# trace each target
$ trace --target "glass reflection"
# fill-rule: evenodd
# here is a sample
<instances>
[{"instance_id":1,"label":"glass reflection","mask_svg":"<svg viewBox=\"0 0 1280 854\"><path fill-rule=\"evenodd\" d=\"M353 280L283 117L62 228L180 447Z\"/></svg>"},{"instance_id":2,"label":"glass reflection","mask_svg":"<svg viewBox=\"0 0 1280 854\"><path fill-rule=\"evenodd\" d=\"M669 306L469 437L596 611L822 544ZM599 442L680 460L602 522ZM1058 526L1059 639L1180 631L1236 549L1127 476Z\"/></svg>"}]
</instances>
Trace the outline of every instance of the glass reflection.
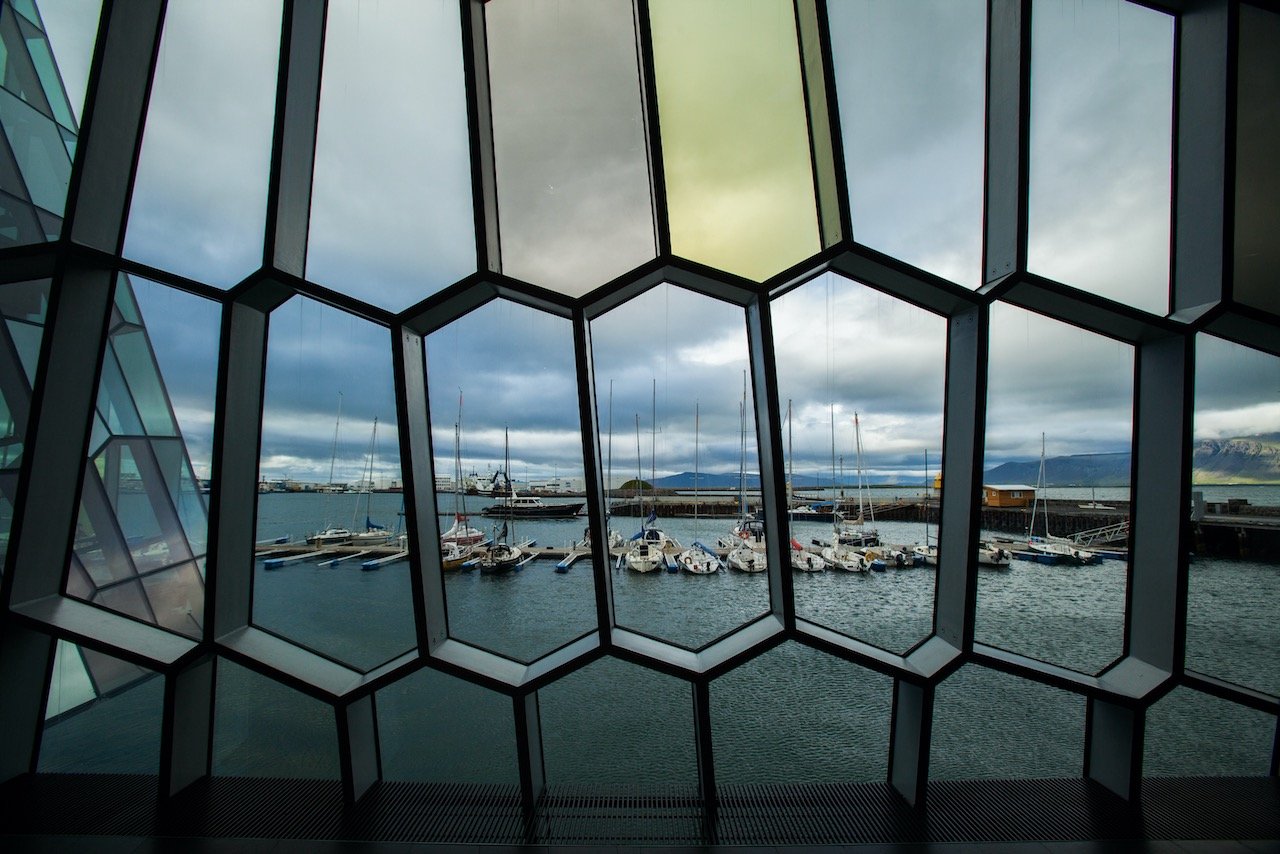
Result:
<instances>
[{"instance_id":1,"label":"glass reflection","mask_svg":"<svg viewBox=\"0 0 1280 854\"><path fill-rule=\"evenodd\" d=\"M1013 555L1009 563L979 571L976 613L976 640L1090 674L1109 665L1123 650L1127 579L1127 524L1129 516L1135 351L1129 345L1005 304L994 304L991 308L982 523L984 539Z\"/></svg>"},{"instance_id":2,"label":"glass reflection","mask_svg":"<svg viewBox=\"0 0 1280 854\"><path fill-rule=\"evenodd\" d=\"M1109 0L1033 0L1032 30L1031 110L1028 266L1029 270L1144 310L1163 315L1168 310L1174 17L1132 3Z\"/></svg>"},{"instance_id":3,"label":"glass reflection","mask_svg":"<svg viewBox=\"0 0 1280 854\"><path fill-rule=\"evenodd\" d=\"M650 10L672 252L678 255L760 281L820 249L812 165L793 9L790 0L705 0L696 4L676 0L652 0Z\"/></svg>"},{"instance_id":4,"label":"glass reflection","mask_svg":"<svg viewBox=\"0 0 1280 854\"><path fill-rule=\"evenodd\" d=\"M570 321L506 300L494 300L427 336L425 346L436 489L442 534L440 548L451 636L517 660L531 661L596 628L591 560L585 540L583 456Z\"/></svg>"},{"instance_id":5,"label":"glass reflection","mask_svg":"<svg viewBox=\"0 0 1280 854\"><path fill-rule=\"evenodd\" d=\"M195 0L175 0L168 4L126 233L125 256L215 286L229 286L262 265L263 238L281 26L281 0L228 0L214 5Z\"/></svg>"},{"instance_id":6,"label":"glass reflection","mask_svg":"<svg viewBox=\"0 0 1280 854\"><path fill-rule=\"evenodd\" d=\"M829 272L774 300L772 309L788 481L788 501L797 615L901 653L923 639L932 629L941 483L939 478L946 351L945 319Z\"/></svg>"},{"instance_id":7,"label":"glass reflection","mask_svg":"<svg viewBox=\"0 0 1280 854\"><path fill-rule=\"evenodd\" d=\"M304 297L296 295L272 312L269 329L259 469L253 624L366 671L412 648L416 639L410 595L398 436L388 329Z\"/></svg>"},{"instance_id":8,"label":"glass reflection","mask_svg":"<svg viewBox=\"0 0 1280 854\"><path fill-rule=\"evenodd\" d=\"M981 285L985 77L986 4L978 0L915 0L909 3L834 3L827 6L854 236L857 241L968 287Z\"/></svg>"},{"instance_id":9,"label":"glass reflection","mask_svg":"<svg viewBox=\"0 0 1280 854\"><path fill-rule=\"evenodd\" d=\"M647 139L639 82L633 8L630 0L575 0L550 6L507 0L486 4L485 13L503 273L578 296L653 257L655 250Z\"/></svg>"},{"instance_id":10,"label":"glass reflection","mask_svg":"<svg viewBox=\"0 0 1280 854\"><path fill-rule=\"evenodd\" d=\"M1276 719L1273 715L1179 686L1146 711L1143 765L1143 774L1148 777L1227 776L1263 777L1268 773L1268 760L1275 739Z\"/></svg>"},{"instance_id":11,"label":"glass reflection","mask_svg":"<svg viewBox=\"0 0 1280 854\"><path fill-rule=\"evenodd\" d=\"M747 343L744 309L667 284L662 284L591 321L595 379L610 504L610 548L616 619L621 625L692 648L702 646L764 613L769 605L762 540L747 533L758 528L759 490L757 444L747 381ZM742 534L761 547L735 559Z\"/></svg>"},{"instance_id":12,"label":"glass reflection","mask_svg":"<svg viewBox=\"0 0 1280 854\"><path fill-rule=\"evenodd\" d=\"M470 161L458 4L444 1L384 0L374 5L353 0L331 0L328 7L306 270L308 278L387 309L401 310L475 270L476 256L472 206Z\"/></svg>"},{"instance_id":13,"label":"glass reflection","mask_svg":"<svg viewBox=\"0 0 1280 854\"><path fill-rule=\"evenodd\" d=\"M1233 294L1235 298L1252 306L1280 315L1280 292L1274 273L1280 266L1280 209L1276 206L1280 193L1280 171L1277 167L1275 153L1280 146L1280 62L1280 15L1248 4L1240 4L1239 49L1236 115L1235 233Z\"/></svg>"},{"instance_id":14,"label":"glass reflection","mask_svg":"<svg viewBox=\"0 0 1280 854\"><path fill-rule=\"evenodd\" d=\"M0 436L4 441L0 443L0 574L7 557L9 534L12 524L32 392L48 302L49 281L41 280L0 286Z\"/></svg>"}]
</instances>

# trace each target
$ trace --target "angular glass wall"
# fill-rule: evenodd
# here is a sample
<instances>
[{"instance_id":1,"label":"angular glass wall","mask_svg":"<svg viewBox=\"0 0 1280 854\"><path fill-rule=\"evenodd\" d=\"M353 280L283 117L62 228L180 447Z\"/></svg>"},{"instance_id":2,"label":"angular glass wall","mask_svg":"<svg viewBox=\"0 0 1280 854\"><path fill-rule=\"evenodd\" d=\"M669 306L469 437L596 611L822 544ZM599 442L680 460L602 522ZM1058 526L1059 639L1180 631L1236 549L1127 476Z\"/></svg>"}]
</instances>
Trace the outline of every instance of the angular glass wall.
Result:
<instances>
[{"instance_id":1,"label":"angular glass wall","mask_svg":"<svg viewBox=\"0 0 1280 854\"><path fill-rule=\"evenodd\" d=\"M751 391L747 386L747 341L744 309L664 283L590 321L601 446L609 490L609 523L615 614L620 625L696 649L763 614L770 607L762 536L756 536L760 504L757 443ZM760 548L740 560L731 560L743 536Z\"/></svg>"},{"instance_id":2,"label":"angular glass wall","mask_svg":"<svg viewBox=\"0 0 1280 854\"><path fill-rule=\"evenodd\" d=\"M59 238L78 128L40 17L33 4L0 4L0 139L0 246L38 243Z\"/></svg>"},{"instance_id":3,"label":"angular glass wall","mask_svg":"<svg viewBox=\"0 0 1280 854\"><path fill-rule=\"evenodd\" d=\"M1133 3L1110 0L1035 0L1032 5L1032 46L1028 264L1031 271L1156 314L1168 312L1174 36L1174 17Z\"/></svg>"},{"instance_id":4,"label":"angular glass wall","mask_svg":"<svg viewBox=\"0 0 1280 854\"><path fill-rule=\"evenodd\" d=\"M793 5L789 0L714 0L695 4L673 0L655 0L649 4L672 251L677 255L759 281L817 252L821 247L808 125Z\"/></svg>"},{"instance_id":5,"label":"angular glass wall","mask_svg":"<svg viewBox=\"0 0 1280 854\"><path fill-rule=\"evenodd\" d=\"M720 785L764 785L827 782L881 782L886 779L892 679L795 643L787 643L747 662L714 681L710 687L716 778Z\"/></svg>"},{"instance_id":6,"label":"angular glass wall","mask_svg":"<svg viewBox=\"0 0 1280 854\"><path fill-rule=\"evenodd\" d=\"M941 484L934 482L940 468L946 353L946 320L843 277L828 272L774 300L772 313L787 472L792 564L797 616L902 653L932 632Z\"/></svg>"},{"instance_id":7,"label":"angular glass wall","mask_svg":"<svg viewBox=\"0 0 1280 854\"><path fill-rule=\"evenodd\" d=\"M260 454L252 623L364 671L411 649L416 641L402 513L401 472L388 329L304 297L295 296L273 311L270 318Z\"/></svg>"},{"instance_id":8,"label":"angular glass wall","mask_svg":"<svg viewBox=\"0 0 1280 854\"><path fill-rule=\"evenodd\" d=\"M514 784L519 781L511 701L508 697L425 667L378 692L375 698L382 770L384 780L474 784Z\"/></svg>"},{"instance_id":9,"label":"angular glass wall","mask_svg":"<svg viewBox=\"0 0 1280 854\"><path fill-rule=\"evenodd\" d=\"M891 3L834 3L827 6L854 240L968 287L981 285L985 80L986 4L980 0L917 0Z\"/></svg>"},{"instance_id":10,"label":"angular glass wall","mask_svg":"<svg viewBox=\"0 0 1280 854\"><path fill-rule=\"evenodd\" d=\"M476 257L467 117L457 3L387 0L372 5L352 0L332 0L328 7L306 271L311 280L391 310L401 310L476 270Z\"/></svg>"},{"instance_id":11,"label":"angular glass wall","mask_svg":"<svg viewBox=\"0 0 1280 854\"><path fill-rule=\"evenodd\" d=\"M656 252L644 105L641 95L634 13L630 0L575 0L550 6L503 0L485 5L486 36L503 273L577 296L652 258Z\"/></svg>"},{"instance_id":12,"label":"angular glass wall","mask_svg":"<svg viewBox=\"0 0 1280 854\"><path fill-rule=\"evenodd\" d=\"M591 557L584 541L586 524L582 440L571 325L566 319L499 298L427 335L425 349L436 490L443 539L424 547L440 549L450 636L517 660L529 662L597 628Z\"/></svg>"},{"instance_id":13,"label":"angular glass wall","mask_svg":"<svg viewBox=\"0 0 1280 854\"><path fill-rule=\"evenodd\" d=\"M121 660L59 640L52 672L44 725L41 737L38 772L47 773L157 774L160 766L160 743L164 682L158 675Z\"/></svg>"},{"instance_id":14,"label":"angular glass wall","mask_svg":"<svg viewBox=\"0 0 1280 854\"><path fill-rule=\"evenodd\" d=\"M220 658L217 662L212 743L212 773L217 776L331 779L339 778L339 760L335 734L335 713L333 708L254 671Z\"/></svg>"},{"instance_id":15,"label":"angular glass wall","mask_svg":"<svg viewBox=\"0 0 1280 854\"><path fill-rule=\"evenodd\" d=\"M0 285L0 412L0 538L0 574L5 563L25 444L32 390L34 386L48 303L50 282L45 280Z\"/></svg>"},{"instance_id":16,"label":"angular glass wall","mask_svg":"<svg viewBox=\"0 0 1280 854\"><path fill-rule=\"evenodd\" d=\"M691 687L686 682L612 658L603 658L539 691L539 704L547 782L554 786L592 786L594 791L646 792L657 788L668 793L675 786L692 794L697 782L697 763L694 744Z\"/></svg>"},{"instance_id":17,"label":"angular glass wall","mask_svg":"<svg viewBox=\"0 0 1280 854\"><path fill-rule=\"evenodd\" d=\"M975 665L961 668L937 687L930 755L930 778L939 780L1079 777L1083 764L1086 701L1081 696Z\"/></svg>"},{"instance_id":18,"label":"angular glass wall","mask_svg":"<svg viewBox=\"0 0 1280 854\"><path fill-rule=\"evenodd\" d=\"M105 350L71 560L65 594L188 636L200 637L204 612L204 563L207 546L207 508L202 481L197 475L151 341L164 341L170 376L182 393L187 423L192 424L206 475L208 471L219 310L215 304L149 283L139 283L151 302L153 330L142 311L130 277L119 276Z\"/></svg>"},{"instance_id":19,"label":"angular glass wall","mask_svg":"<svg viewBox=\"0 0 1280 854\"><path fill-rule=\"evenodd\" d=\"M1276 272L1280 265L1280 207L1280 170L1275 161L1275 152L1280 146L1280 14L1243 3L1240 7L1236 126L1233 296L1241 302L1280 315L1280 281Z\"/></svg>"},{"instance_id":20,"label":"angular glass wall","mask_svg":"<svg viewBox=\"0 0 1280 854\"><path fill-rule=\"evenodd\" d=\"M1261 777L1268 774L1269 759L1276 732L1277 721L1275 716L1187 688L1177 687L1146 712L1143 766L1144 775L1150 777L1185 776L1244 776Z\"/></svg>"},{"instance_id":21,"label":"angular glass wall","mask_svg":"<svg viewBox=\"0 0 1280 854\"><path fill-rule=\"evenodd\" d=\"M994 304L991 308L982 521L984 542L1007 558L997 565L979 567L976 613L976 640L1087 673L1099 672L1121 654L1124 643L1135 353L1129 345L1005 304Z\"/></svg>"},{"instance_id":22,"label":"angular glass wall","mask_svg":"<svg viewBox=\"0 0 1280 854\"><path fill-rule=\"evenodd\" d=\"M281 29L281 0L232 0L214 5L194 0L178 0L168 3L125 240L126 257L212 285L228 287L262 265L263 239Z\"/></svg>"},{"instance_id":23,"label":"angular glass wall","mask_svg":"<svg viewBox=\"0 0 1280 854\"><path fill-rule=\"evenodd\" d=\"M1280 357L1203 334L1196 339L1195 411L1192 467L1194 559L1188 565L1186 668L1280 696L1280 627L1275 618L1275 606L1280 600L1280 539L1273 525L1280 509Z\"/></svg>"}]
</instances>

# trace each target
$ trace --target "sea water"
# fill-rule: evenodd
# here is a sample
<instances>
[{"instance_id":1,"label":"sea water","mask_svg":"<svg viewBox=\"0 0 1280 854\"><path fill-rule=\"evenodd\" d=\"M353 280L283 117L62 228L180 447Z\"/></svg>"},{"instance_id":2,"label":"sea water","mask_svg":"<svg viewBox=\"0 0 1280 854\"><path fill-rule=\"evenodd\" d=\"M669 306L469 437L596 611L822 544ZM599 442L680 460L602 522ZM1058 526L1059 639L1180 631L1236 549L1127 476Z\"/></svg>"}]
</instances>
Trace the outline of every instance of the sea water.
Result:
<instances>
[{"instance_id":1,"label":"sea water","mask_svg":"<svg viewBox=\"0 0 1280 854\"><path fill-rule=\"evenodd\" d=\"M884 780L886 774L892 679L795 643L786 643L713 680L710 691L717 779L722 783ZM548 782L634 788L663 784L693 785L696 773L690 686L681 680L607 657L584 667L538 692ZM936 778L1077 776L1083 763L1085 701L1080 696L969 664L938 686L929 773ZM1102 670L1123 652L1127 565L1113 560L1086 566L1049 566L1016 560L1006 569L980 569L975 616L976 640L1086 673ZM403 561L366 573L354 562L325 568L305 562L273 570L254 568L253 623L358 669L367 670L412 648L416 643L409 564ZM515 770L511 699L434 671L424 669L380 691L375 698L386 779L512 783ZM550 560L538 560L507 576L448 572L443 580L452 637L526 663L596 629L593 567L585 558L559 574ZM214 765L216 774L331 777L338 773L333 712L327 705L221 659L215 711ZM1274 694L1280 692L1280 566L1243 560L1199 559L1189 569L1187 667ZM726 572L704 577L658 572L641 575L611 566L608 572L619 624L692 650L712 642L769 610L767 577ZM793 574L797 616L895 652L906 652L931 632L936 572L917 567L876 573ZM1180 688L1159 702L1148 715L1147 774L1265 774L1275 733L1275 718ZM56 721L44 733L40 769L155 772L159 758L160 681L156 678ZM302 535L325 524L346 524L365 513L356 496L262 495L257 539ZM517 522L514 536L564 548L584 533L579 520ZM731 519L660 519L662 528L685 544L727 536ZM883 540L907 544L937 538L923 523L877 522ZM400 512L400 495L374 494L369 518L394 528ZM792 533L803 544L831 532L827 523L797 522ZM638 518L614 517L610 526L627 537L641 526ZM1264 503L1237 487L1224 495ZM494 520L472 518L484 530Z\"/></svg>"}]
</instances>

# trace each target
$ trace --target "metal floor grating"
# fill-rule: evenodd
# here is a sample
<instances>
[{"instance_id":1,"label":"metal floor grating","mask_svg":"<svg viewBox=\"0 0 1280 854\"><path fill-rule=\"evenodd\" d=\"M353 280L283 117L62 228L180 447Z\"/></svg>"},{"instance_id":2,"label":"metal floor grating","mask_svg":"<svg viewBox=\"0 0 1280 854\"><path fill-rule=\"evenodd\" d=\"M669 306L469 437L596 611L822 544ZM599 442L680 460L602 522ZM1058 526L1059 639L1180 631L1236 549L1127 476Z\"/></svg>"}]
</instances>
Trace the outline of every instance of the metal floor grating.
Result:
<instances>
[{"instance_id":1,"label":"metal floor grating","mask_svg":"<svg viewBox=\"0 0 1280 854\"><path fill-rule=\"evenodd\" d=\"M927 804L919 810L908 806L885 784L758 785L725 787L715 814L705 812L693 791L674 787L630 792L566 786L549 788L533 821L526 828L515 787L394 782L382 782L355 807L344 809L338 781L216 777L196 785L162 812L156 803L157 779L148 775L28 775L0 787L0 818L6 833L96 836L176 836L223 838L324 839L471 844L601 845L824 845L901 842L918 843L1165 839L1280 839L1280 781L1275 778L1175 778L1146 780L1141 801L1131 806L1084 779L937 782L930 784Z\"/></svg>"}]
</instances>

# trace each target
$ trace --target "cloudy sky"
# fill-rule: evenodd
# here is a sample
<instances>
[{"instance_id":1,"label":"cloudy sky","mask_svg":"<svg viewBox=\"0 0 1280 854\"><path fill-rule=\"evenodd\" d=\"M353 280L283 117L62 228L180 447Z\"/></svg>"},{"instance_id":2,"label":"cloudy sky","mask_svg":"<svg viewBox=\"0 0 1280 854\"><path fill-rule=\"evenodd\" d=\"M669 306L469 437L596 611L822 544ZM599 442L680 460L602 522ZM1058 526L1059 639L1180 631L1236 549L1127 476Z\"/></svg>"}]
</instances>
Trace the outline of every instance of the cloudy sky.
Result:
<instances>
[{"instance_id":1,"label":"cloudy sky","mask_svg":"<svg viewBox=\"0 0 1280 854\"><path fill-rule=\"evenodd\" d=\"M475 244L457 4L451 0L330 0L307 276L387 309L402 310L475 269ZM578 295L653 256L655 221L628 0L499 0L489 5L495 148L504 271ZM1034 22L1030 257L1032 270L1162 314L1167 275L1172 25L1165 15L1113 0L1036 0ZM817 238L805 139L789 3L704 0L693 14L685 3L653 2L658 91L675 250L750 277L763 277L815 251ZM845 1L828 4L855 239L970 288L980 280L984 3L979 0ZM259 267L280 15L279 0L170 0L126 242L128 256L222 288ZM828 477L833 454L853 464L853 414L858 412L868 470L885 476L920 477L927 449L934 467L942 438L945 320L840 277L824 275L779 299L773 307L781 398L792 401L791 435L797 472ZM746 334L742 310L664 285L592 323L599 417L616 478L693 469L695 447L703 471L737 472ZM507 434L515 477L580 476L582 465L569 323L497 301L429 337L426 354L437 467L450 474L461 393L463 467L484 472L501 463ZM364 469L376 417L379 477L398 478L389 330L298 296L272 315L261 471L264 477L356 480ZM1010 306L992 312L987 464L1037 458L1043 431L1050 455L1128 450L1132 425L1133 349ZM220 311L204 300L135 279L135 289L197 469L206 475ZM1197 433L1225 436L1280 430L1280 361L1210 339L1200 345ZM81 102L96 18L96 0L45 0L40 4L73 103ZM728 12L741 16L730 28L711 28ZM754 427L748 418L748 468L752 468Z\"/></svg>"}]
</instances>

